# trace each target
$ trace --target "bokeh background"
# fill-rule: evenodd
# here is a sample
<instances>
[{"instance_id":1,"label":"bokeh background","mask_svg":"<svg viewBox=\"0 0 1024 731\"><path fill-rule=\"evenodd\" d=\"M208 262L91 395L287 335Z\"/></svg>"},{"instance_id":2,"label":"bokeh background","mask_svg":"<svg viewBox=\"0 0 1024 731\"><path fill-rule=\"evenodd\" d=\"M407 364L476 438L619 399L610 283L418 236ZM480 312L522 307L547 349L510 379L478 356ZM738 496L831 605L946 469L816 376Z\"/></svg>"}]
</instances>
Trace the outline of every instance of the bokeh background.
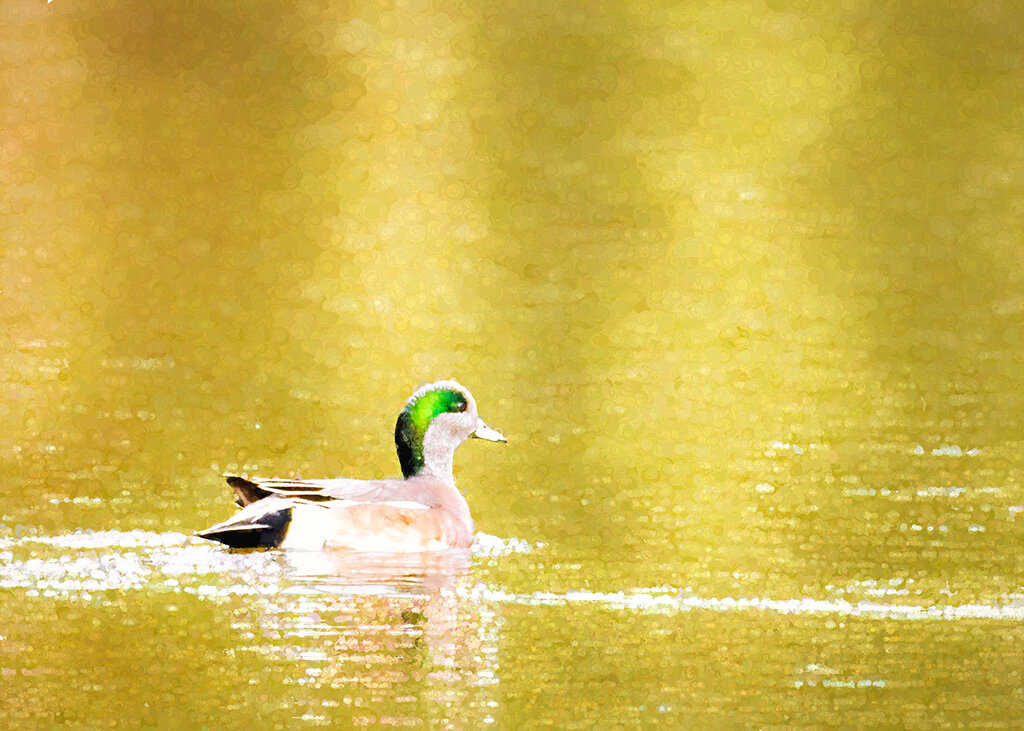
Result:
<instances>
[{"instance_id":1,"label":"bokeh background","mask_svg":"<svg viewBox=\"0 0 1024 731\"><path fill-rule=\"evenodd\" d=\"M8 0L0 8L0 496L0 700L18 724L276 726L330 724L468 726L791 725L1011 725L1022 709L1022 474L1024 128L1024 10L1002 1L683 2L227 2L144 0ZM510 437L509 445L467 444L457 455L457 476L481 531L531 549L475 559L467 578L481 590L454 608L389 612L362 596L313 592L281 557L230 555L186 537L232 510L221 472L377 477L399 472L390 439L397 410L417 383L453 376L472 388L485 419ZM244 582L267 588L259 602L234 590ZM267 599L293 590L317 607ZM735 606L743 598L770 598L784 604ZM388 645L391 629L420 649ZM408 586L391 600L421 601Z\"/></svg>"}]
</instances>

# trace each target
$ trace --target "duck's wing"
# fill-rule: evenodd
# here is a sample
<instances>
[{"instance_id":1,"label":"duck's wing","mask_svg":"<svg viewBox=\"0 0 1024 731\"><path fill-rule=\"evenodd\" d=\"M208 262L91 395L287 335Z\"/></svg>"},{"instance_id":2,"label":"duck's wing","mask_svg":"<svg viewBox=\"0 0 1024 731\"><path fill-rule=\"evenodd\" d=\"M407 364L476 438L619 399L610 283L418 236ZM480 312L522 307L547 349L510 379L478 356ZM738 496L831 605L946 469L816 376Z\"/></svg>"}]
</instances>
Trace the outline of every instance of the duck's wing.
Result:
<instances>
[{"instance_id":1,"label":"duck's wing","mask_svg":"<svg viewBox=\"0 0 1024 731\"><path fill-rule=\"evenodd\" d=\"M280 545L291 521L293 505L288 499L271 496L246 506L228 520L197 533L199 537L223 543L233 548L244 548L275 547Z\"/></svg>"},{"instance_id":2,"label":"duck's wing","mask_svg":"<svg viewBox=\"0 0 1024 731\"><path fill-rule=\"evenodd\" d=\"M344 478L301 480L303 479L244 477L229 475L225 478L237 495L239 505L246 506L269 496L275 495L315 502L334 500L345 500L361 502L382 502L388 499L389 486L388 481L362 480Z\"/></svg>"}]
</instances>

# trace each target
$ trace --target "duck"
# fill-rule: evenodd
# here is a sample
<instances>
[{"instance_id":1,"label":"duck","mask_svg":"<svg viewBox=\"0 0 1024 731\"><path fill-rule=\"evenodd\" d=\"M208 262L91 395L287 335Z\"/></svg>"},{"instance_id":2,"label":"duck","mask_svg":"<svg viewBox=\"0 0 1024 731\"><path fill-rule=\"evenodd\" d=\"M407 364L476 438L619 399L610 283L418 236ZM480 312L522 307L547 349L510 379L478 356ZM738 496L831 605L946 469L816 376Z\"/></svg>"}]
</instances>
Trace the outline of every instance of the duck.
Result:
<instances>
[{"instance_id":1,"label":"duck","mask_svg":"<svg viewBox=\"0 0 1024 731\"><path fill-rule=\"evenodd\" d=\"M267 478L225 474L227 484L233 489L240 510L230 518L195 535L237 549L270 548L317 550L334 549L382 553L409 553L471 547L475 530L467 501L455 485L453 473L454 451L470 437L495 442L507 442L505 436L485 423L478 415L476 402L468 389L450 378L421 386L412 393L397 418L394 437L403 477L372 480L348 478L310 479Z\"/></svg>"}]
</instances>

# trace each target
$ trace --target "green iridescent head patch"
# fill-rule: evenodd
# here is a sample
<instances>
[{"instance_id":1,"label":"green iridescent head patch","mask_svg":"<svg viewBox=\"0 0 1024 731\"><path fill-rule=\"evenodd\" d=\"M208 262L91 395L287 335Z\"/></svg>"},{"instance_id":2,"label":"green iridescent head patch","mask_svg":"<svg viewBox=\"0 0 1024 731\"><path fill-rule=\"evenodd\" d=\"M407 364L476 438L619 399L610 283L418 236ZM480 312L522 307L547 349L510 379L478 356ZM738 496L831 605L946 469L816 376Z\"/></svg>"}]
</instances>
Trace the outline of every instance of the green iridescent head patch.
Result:
<instances>
[{"instance_id":1,"label":"green iridescent head patch","mask_svg":"<svg viewBox=\"0 0 1024 731\"><path fill-rule=\"evenodd\" d=\"M446 389L440 389L425 392L408 404L399 415L395 430L395 440L403 475L408 478L417 474L424 467L423 440L432 420L442 413L463 412L468 408L468 402L464 394L458 391Z\"/></svg>"}]
</instances>

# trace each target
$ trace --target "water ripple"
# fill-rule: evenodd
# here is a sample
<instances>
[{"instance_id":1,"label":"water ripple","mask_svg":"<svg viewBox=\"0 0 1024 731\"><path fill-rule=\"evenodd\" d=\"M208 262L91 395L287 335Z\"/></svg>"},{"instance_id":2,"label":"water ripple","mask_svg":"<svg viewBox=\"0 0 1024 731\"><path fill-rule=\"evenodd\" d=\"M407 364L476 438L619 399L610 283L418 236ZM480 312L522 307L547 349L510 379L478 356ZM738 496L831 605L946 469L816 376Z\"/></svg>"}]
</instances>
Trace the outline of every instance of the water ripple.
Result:
<instances>
[{"instance_id":1,"label":"water ripple","mask_svg":"<svg viewBox=\"0 0 1024 731\"><path fill-rule=\"evenodd\" d=\"M1024 619L1024 604L1016 601L1003 605L979 603L956 605L916 605L883 603L868 601L852 602L839 599L820 600L807 597L795 599L776 599L761 597L705 597L677 592L664 588L642 589L626 592L569 591L563 594L544 592L517 594L496 589L478 587L469 592L472 597L483 601L546 606L561 606L577 603L597 604L610 608L661 613L700 610L720 612L751 611L763 611L791 615L835 614L866 619L880 618L902 620L939 620L952 621L970 619L1018 621Z\"/></svg>"},{"instance_id":2,"label":"water ripple","mask_svg":"<svg viewBox=\"0 0 1024 731\"><path fill-rule=\"evenodd\" d=\"M233 553L212 548L194 538L176 533L101 531L2 540L0 553L0 588L26 590L29 594L90 600L97 592L149 590L179 592L214 600L231 596L263 596L287 595L292 605L299 595L318 596L337 592L339 588L312 580L300 554L279 552ZM1024 620L1024 598L1018 595L1006 596L1006 603L931 604L927 605L832 598L709 597L666 586L611 592L572 590L562 593L541 591L520 593L479 583L474 586L452 586L455 595L477 604L499 603L548 606L591 604L613 609L651 613L670 613L700 610L718 612L766 612L789 615L837 615L867 619L955 621L962 620ZM536 547L518 539L501 539L481 533L473 550L476 556L490 557L529 552ZM32 542L66 550L54 557L17 558L12 548ZM384 593L392 590L368 581L362 591Z\"/></svg>"}]
</instances>

